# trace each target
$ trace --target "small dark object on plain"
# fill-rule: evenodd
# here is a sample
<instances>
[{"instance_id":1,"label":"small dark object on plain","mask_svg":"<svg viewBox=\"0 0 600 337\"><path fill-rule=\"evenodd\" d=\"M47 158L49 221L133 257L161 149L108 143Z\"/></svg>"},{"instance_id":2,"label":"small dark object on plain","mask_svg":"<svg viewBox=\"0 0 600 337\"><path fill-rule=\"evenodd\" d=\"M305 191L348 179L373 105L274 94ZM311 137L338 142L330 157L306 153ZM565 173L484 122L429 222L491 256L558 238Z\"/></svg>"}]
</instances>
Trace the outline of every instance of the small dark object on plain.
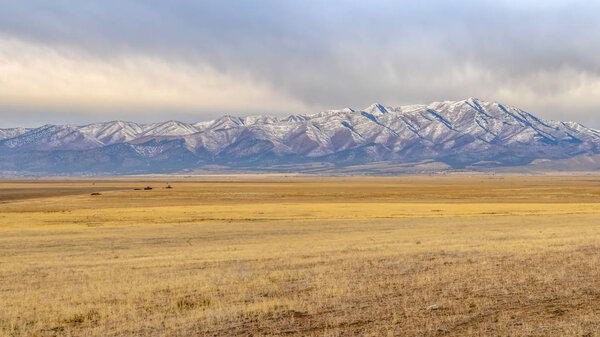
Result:
<instances>
[{"instance_id":1,"label":"small dark object on plain","mask_svg":"<svg viewBox=\"0 0 600 337\"><path fill-rule=\"evenodd\" d=\"M174 188L170 185L167 185L166 189L172 189Z\"/></svg>"},{"instance_id":2,"label":"small dark object on plain","mask_svg":"<svg viewBox=\"0 0 600 337\"><path fill-rule=\"evenodd\" d=\"M95 192L90 194L93 196L97 196L101 195L101 193Z\"/></svg>"},{"instance_id":3,"label":"small dark object on plain","mask_svg":"<svg viewBox=\"0 0 600 337\"><path fill-rule=\"evenodd\" d=\"M139 188L135 188L134 190L138 191L142 189Z\"/></svg>"},{"instance_id":4,"label":"small dark object on plain","mask_svg":"<svg viewBox=\"0 0 600 337\"><path fill-rule=\"evenodd\" d=\"M148 186L143 189L145 190L152 190L152 187Z\"/></svg>"}]
</instances>

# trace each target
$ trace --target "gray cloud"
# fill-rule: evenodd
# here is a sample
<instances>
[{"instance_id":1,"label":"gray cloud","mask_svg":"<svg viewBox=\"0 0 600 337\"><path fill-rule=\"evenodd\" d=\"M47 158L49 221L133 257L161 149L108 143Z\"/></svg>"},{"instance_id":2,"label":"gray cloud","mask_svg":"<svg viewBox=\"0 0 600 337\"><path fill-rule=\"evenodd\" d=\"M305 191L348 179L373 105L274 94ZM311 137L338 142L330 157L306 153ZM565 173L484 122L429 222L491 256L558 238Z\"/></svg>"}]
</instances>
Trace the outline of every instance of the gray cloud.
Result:
<instances>
[{"instance_id":1,"label":"gray cloud","mask_svg":"<svg viewBox=\"0 0 600 337\"><path fill-rule=\"evenodd\" d=\"M114 81L125 87L134 76L131 86L149 92L138 99L147 99L166 87L176 88L178 94L151 103L156 109L123 98L114 91L106 95L107 104L102 105L102 98L84 91L75 94L94 96L77 102L63 91L41 96L36 94L7 102L0 88L0 104L4 111L27 111L29 121L47 121L42 105L52 101L52 115L57 120L98 120L97 116L141 120L154 119L158 116L204 119L213 117L218 113L294 113L348 106L363 107L376 101L392 105L418 103L475 96L521 107L546 118L577 120L596 127L600 127L600 36L600 4L584 1L430 1L408 2L374 1L101 1L33 1L4 2L0 7L0 35L31 45L58 52L63 58L57 61L75 73L91 71L90 78L103 77L103 85L115 88ZM148 71L164 85L152 87L143 69L121 66L144 56L161 65L162 73ZM222 98L207 104L207 97L195 101L193 97L214 96L214 90L222 90ZM108 66L89 66L88 59ZM219 78L217 86L209 84L215 76ZM185 90L185 85L196 86L198 90ZM86 86L91 84L84 81L73 86ZM60 111L80 111L75 118L73 114ZM255 85L261 91L249 93ZM39 105L31 104L31 99L40 101ZM179 75L167 74L170 68ZM113 76L124 71L128 76ZM43 59L43 51L34 53ZM239 104L230 104L239 96Z\"/></svg>"}]
</instances>

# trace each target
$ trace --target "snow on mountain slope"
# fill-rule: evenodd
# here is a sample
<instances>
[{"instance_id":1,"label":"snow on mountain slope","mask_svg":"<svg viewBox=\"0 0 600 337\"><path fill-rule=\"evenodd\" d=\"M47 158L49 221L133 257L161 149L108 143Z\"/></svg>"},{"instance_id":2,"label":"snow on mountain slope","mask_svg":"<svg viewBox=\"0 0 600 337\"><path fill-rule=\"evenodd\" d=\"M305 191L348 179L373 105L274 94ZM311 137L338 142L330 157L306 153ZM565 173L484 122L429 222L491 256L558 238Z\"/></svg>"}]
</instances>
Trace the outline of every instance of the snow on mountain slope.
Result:
<instances>
[{"instance_id":1,"label":"snow on mountain slope","mask_svg":"<svg viewBox=\"0 0 600 337\"><path fill-rule=\"evenodd\" d=\"M6 129L0 129L0 140L17 137L18 136L23 134L29 131L31 129L23 128L8 128Z\"/></svg>"},{"instance_id":2,"label":"snow on mountain slope","mask_svg":"<svg viewBox=\"0 0 600 337\"><path fill-rule=\"evenodd\" d=\"M185 161L186 165L221 164L232 166L261 167L276 164L325 161L340 165L375 162L385 160L399 163L432 160L444 162L454 167L462 167L480 162L493 162L499 165L522 165L537 159L560 159L583 155L594 155L600 153L600 132L574 122L546 121L517 108L471 98L465 100L437 102L426 105L391 107L376 103L362 110L351 109L331 110L309 115L293 115L282 118L263 116L239 117L225 116L215 120L191 124L175 121L147 124L119 121L91 124L79 127L72 125L53 126L49 125L34 129L0 129L0 152L19 153L23 161L33 161L34 153L29 156L23 153L46 151L84 151L95 149L106 152L111 145L124 144L120 149L129 149L120 157L135 155L129 162L134 163L157 158ZM116 158L115 148L110 148L109 158ZM153 171L151 164L146 164L146 171Z\"/></svg>"},{"instance_id":3,"label":"snow on mountain slope","mask_svg":"<svg viewBox=\"0 0 600 337\"><path fill-rule=\"evenodd\" d=\"M96 139L105 145L127 142L134 140L140 136L145 131L146 127L137 123L121 121L109 121L111 122L90 124L82 127L79 130L87 135Z\"/></svg>"},{"instance_id":4,"label":"snow on mountain slope","mask_svg":"<svg viewBox=\"0 0 600 337\"><path fill-rule=\"evenodd\" d=\"M57 149L65 150L86 149L98 147L103 145L100 141L80 131L78 126L70 125L46 125L39 128L33 129L16 137L11 138L0 141L0 147L24 151L28 150L33 151L41 151Z\"/></svg>"},{"instance_id":5,"label":"snow on mountain slope","mask_svg":"<svg viewBox=\"0 0 600 337\"><path fill-rule=\"evenodd\" d=\"M185 123L177 121L168 121L166 122L147 125L146 130L139 136L181 136L195 133L200 130L192 125Z\"/></svg>"}]
</instances>

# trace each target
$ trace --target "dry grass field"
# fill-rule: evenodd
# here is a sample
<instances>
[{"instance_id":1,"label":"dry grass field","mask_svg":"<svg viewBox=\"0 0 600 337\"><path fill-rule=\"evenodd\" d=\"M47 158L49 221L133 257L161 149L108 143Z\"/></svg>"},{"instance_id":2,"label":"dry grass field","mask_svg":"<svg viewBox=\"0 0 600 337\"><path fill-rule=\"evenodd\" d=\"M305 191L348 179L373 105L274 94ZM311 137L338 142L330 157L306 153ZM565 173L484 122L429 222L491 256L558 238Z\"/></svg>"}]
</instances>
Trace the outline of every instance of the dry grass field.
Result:
<instances>
[{"instance_id":1,"label":"dry grass field","mask_svg":"<svg viewBox=\"0 0 600 337\"><path fill-rule=\"evenodd\" d=\"M591 336L600 336L600 177L482 176L320 178L316 177L243 176L239 177L169 177L149 179L0 181L0 336ZM153 191L133 190L150 185Z\"/></svg>"}]
</instances>

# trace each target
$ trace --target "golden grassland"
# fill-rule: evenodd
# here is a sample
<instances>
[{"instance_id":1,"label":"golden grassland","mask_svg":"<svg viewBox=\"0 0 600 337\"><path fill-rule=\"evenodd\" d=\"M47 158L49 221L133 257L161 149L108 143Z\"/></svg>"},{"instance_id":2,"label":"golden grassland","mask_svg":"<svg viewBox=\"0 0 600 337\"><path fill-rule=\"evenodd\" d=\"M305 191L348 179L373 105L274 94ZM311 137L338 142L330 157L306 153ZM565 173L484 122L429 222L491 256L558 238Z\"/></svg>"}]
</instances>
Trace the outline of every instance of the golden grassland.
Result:
<instances>
[{"instance_id":1,"label":"golden grassland","mask_svg":"<svg viewBox=\"0 0 600 337\"><path fill-rule=\"evenodd\" d=\"M91 180L0 181L0 336L439 336L600 336L600 177L472 176L377 178L369 177L333 178L269 176L213 177L187 179L170 177ZM151 191L133 189L154 186Z\"/></svg>"}]
</instances>

